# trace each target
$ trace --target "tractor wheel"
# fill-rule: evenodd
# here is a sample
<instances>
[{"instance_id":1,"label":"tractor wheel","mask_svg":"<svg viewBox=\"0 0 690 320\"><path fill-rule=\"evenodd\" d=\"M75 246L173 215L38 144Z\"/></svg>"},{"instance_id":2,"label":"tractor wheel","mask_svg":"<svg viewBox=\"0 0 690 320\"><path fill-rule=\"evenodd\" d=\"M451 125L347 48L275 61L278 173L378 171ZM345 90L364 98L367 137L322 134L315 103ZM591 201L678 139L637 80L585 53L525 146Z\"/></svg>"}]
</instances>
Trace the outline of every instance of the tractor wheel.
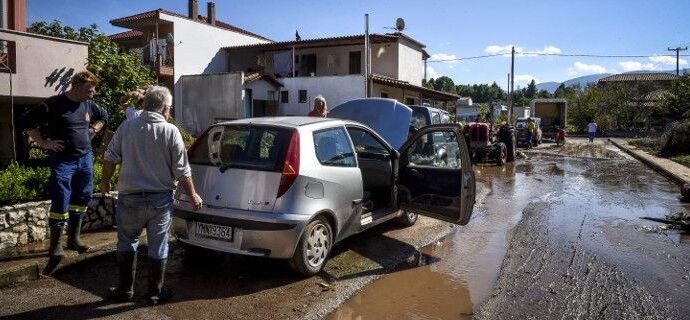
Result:
<instances>
[{"instance_id":1,"label":"tractor wheel","mask_svg":"<svg viewBox=\"0 0 690 320\"><path fill-rule=\"evenodd\" d=\"M507 158L507 148L505 144L501 142L500 142L496 144L496 153L495 151L496 159L496 165L501 166L505 165Z\"/></svg>"},{"instance_id":2,"label":"tractor wheel","mask_svg":"<svg viewBox=\"0 0 690 320\"><path fill-rule=\"evenodd\" d=\"M510 142L506 144L507 152L507 162L511 162L515 161L517 144L515 136L513 135Z\"/></svg>"}]
</instances>

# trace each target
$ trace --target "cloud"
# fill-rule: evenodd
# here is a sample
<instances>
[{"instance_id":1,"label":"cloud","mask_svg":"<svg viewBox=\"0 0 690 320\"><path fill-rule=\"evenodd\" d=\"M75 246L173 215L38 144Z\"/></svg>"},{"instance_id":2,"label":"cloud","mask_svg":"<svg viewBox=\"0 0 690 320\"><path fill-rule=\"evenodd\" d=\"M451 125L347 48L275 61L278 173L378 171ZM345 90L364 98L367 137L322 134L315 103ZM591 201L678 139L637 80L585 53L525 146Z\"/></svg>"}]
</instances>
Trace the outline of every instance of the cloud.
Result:
<instances>
[{"instance_id":1,"label":"cloud","mask_svg":"<svg viewBox=\"0 0 690 320\"><path fill-rule=\"evenodd\" d=\"M433 67L429 66L427 66L427 79L436 79L440 77L440 76ZM422 67L422 78L424 75L424 71Z\"/></svg>"},{"instance_id":2,"label":"cloud","mask_svg":"<svg viewBox=\"0 0 690 320\"><path fill-rule=\"evenodd\" d=\"M516 75L514 80L517 87L523 87L527 86L533 79L536 83L539 83L539 80L533 76L529 75Z\"/></svg>"},{"instance_id":3,"label":"cloud","mask_svg":"<svg viewBox=\"0 0 690 320\"><path fill-rule=\"evenodd\" d=\"M457 55L452 54L442 53L431 54L430 60L450 60L448 61L443 61L443 63L448 64L450 68L453 65L458 64L459 61L453 59L458 59Z\"/></svg>"},{"instance_id":4,"label":"cloud","mask_svg":"<svg viewBox=\"0 0 690 320\"><path fill-rule=\"evenodd\" d=\"M551 45L543 46L543 49L526 50L521 47L515 46L516 56L529 57L537 57L541 54L558 54L562 53L561 49ZM507 45L503 46L499 45L491 45L485 48L484 52L488 54L503 54L504 57L510 57L513 45ZM524 53L528 51L530 53Z\"/></svg>"},{"instance_id":5,"label":"cloud","mask_svg":"<svg viewBox=\"0 0 690 320\"><path fill-rule=\"evenodd\" d=\"M649 70L647 71L657 70L657 66L653 63L643 63L636 61L623 61L625 62L620 62L619 64L623 69L624 72L630 71Z\"/></svg>"},{"instance_id":6,"label":"cloud","mask_svg":"<svg viewBox=\"0 0 690 320\"><path fill-rule=\"evenodd\" d=\"M671 56L660 56L657 55L649 57L649 60L656 64L675 66L676 62L676 58ZM679 59L679 61L678 61L680 65L684 65L688 64L687 60L683 59Z\"/></svg>"},{"instance_id":7,"label":"cloud","mask_svg":"<svg viewBox=\"0 0 690 320\"><path fill-rule=\"evenodd\" d=\"M592 64L586 64L578 61L574 63L572 67L568 69L568 75L585 74L604 73L606 72L606 68L600 65Z\"/></svg>"},{"instance_id":8,"label":"cloud","mask_svg":"<svg viewBox=\"0 0 690 320\"><path fill-rule=\"evenodd\" d=\"M672 56L659 55L655 55L648 58L650 62L628 61L619 62L624 71L635 71L646 70L648 71L661 70L669 66L676 66L676 58ZM678 61L679 65L687 65L688 61L684 59L679 59Z\"/></svg>"}]
</instances>

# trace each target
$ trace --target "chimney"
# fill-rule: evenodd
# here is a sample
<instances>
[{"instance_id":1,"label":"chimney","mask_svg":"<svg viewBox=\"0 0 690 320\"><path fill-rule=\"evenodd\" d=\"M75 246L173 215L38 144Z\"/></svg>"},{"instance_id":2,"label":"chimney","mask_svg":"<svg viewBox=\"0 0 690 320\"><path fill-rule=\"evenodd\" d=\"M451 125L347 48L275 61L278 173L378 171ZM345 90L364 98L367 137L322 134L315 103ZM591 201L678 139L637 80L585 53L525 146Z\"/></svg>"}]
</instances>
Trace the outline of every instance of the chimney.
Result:
<instances>
[{"instance_id":1,"label":"chimney","mask_svg":"<svg viewBox=\"0 0 690 320\"><path fill-rule=\"evenodd\" d=\"M7 13L7 18L6 25L0 26L9 29L19 31L26 31L26 0L9 0L6 5Z\"/></svg>"},{"instance_id":2,"label":"chimney","mask_svg":"<svg viewBox=\"0 0 690 320\"><path fill-rule=\"evenodd\" d=\"M215 3L213 2L208 2L207 7L207 13L208 17L207 19L208 23L212 25L216 25L215 7Z\"/></svg>"},{"instance_id":3,"label":"chimney","mask_svg":"<svg viewBox=\"0 0 690 320\"><path fill-rule=\"evenodd\" d=\"M193 20L197 20L198 18L198 0L189 0L188 3L188 12L189 18Z\"/></svg>"}]
</instances>

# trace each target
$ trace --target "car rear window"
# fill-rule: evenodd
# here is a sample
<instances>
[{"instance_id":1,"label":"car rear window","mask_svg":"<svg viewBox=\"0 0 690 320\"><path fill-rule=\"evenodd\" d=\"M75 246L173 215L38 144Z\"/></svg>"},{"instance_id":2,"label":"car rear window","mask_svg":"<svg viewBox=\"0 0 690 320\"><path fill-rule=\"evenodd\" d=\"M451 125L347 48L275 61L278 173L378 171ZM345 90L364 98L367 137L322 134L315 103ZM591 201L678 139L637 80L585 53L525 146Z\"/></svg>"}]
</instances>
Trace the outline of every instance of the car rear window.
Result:
<instances>
[{"instance_id":1,"label":"car rear window","mask_svg":"<svg viewBox=\"0 0 690 320\"><path fill-rule=\"evenodd\" d=\"M226 168L237 168L267 171L281 171L285 155L292 133L290 129L265 126L229 125L213 126L205 136L201 138L189 159L190 163L200 165L216 166Z\"/></svg>"}]
</instances>

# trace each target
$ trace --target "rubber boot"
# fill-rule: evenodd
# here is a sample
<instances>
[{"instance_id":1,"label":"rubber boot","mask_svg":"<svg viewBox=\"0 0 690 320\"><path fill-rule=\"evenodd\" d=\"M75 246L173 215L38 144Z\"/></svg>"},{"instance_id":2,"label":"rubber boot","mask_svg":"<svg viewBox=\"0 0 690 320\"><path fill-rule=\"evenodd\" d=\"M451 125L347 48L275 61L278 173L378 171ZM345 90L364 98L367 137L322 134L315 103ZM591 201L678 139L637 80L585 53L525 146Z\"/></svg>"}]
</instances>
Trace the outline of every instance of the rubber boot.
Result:
<instances>
[{"instance_id":1,"label":"rubber boot","mask_svg":"<svg viewBox=\"0 0 690 320\"><path fill-rule=\"evenodd\" d=\"M63 232L64 227L59 227L55 226L50 228L50 239L49 256L49 260L43 272L44 275L49 275L53 273L59 263L64 257L64 251L63 251L60 238Z\"/></svg>"},{"instance_id":2,"label":"rubber boot","mask_svg":"<svg viewBox=\"0 0 690 320\"><path fill-rule=\"evenodd\" d=\"M134 294L134 282L136 271L136 252L117 251L116 255L119 277L119 282L117 286L109 289L111 298L117 301L124 302L128 302L132 301Z\"/></svg>"},{"instance_id":3,"label":"rubber boot","mask_svg":"<svg viewBox=\"0 0 690 320\"><path fill-rule=\"evenodd\" d=\"M80 236L81 230L82 218L78 216L70 216L68 224L68 238L66 248L72 250L78 251L79 253L83 253L87 251L89 247L81 241Z\"/></svg>"},{"instance_id":4,"label":"rubber boot","mask_svg":"<svg viewBox=\"0 0 690 320\"><path fill-rule=\"evenodd\" d=\"M166 268L167 263L167 259L150 259L149 286L148 300L151 305L156 305L160 303L164 302L169 299L173 295L172 291L164 286L164 279Z\"/></svg>"}]
</instances>

